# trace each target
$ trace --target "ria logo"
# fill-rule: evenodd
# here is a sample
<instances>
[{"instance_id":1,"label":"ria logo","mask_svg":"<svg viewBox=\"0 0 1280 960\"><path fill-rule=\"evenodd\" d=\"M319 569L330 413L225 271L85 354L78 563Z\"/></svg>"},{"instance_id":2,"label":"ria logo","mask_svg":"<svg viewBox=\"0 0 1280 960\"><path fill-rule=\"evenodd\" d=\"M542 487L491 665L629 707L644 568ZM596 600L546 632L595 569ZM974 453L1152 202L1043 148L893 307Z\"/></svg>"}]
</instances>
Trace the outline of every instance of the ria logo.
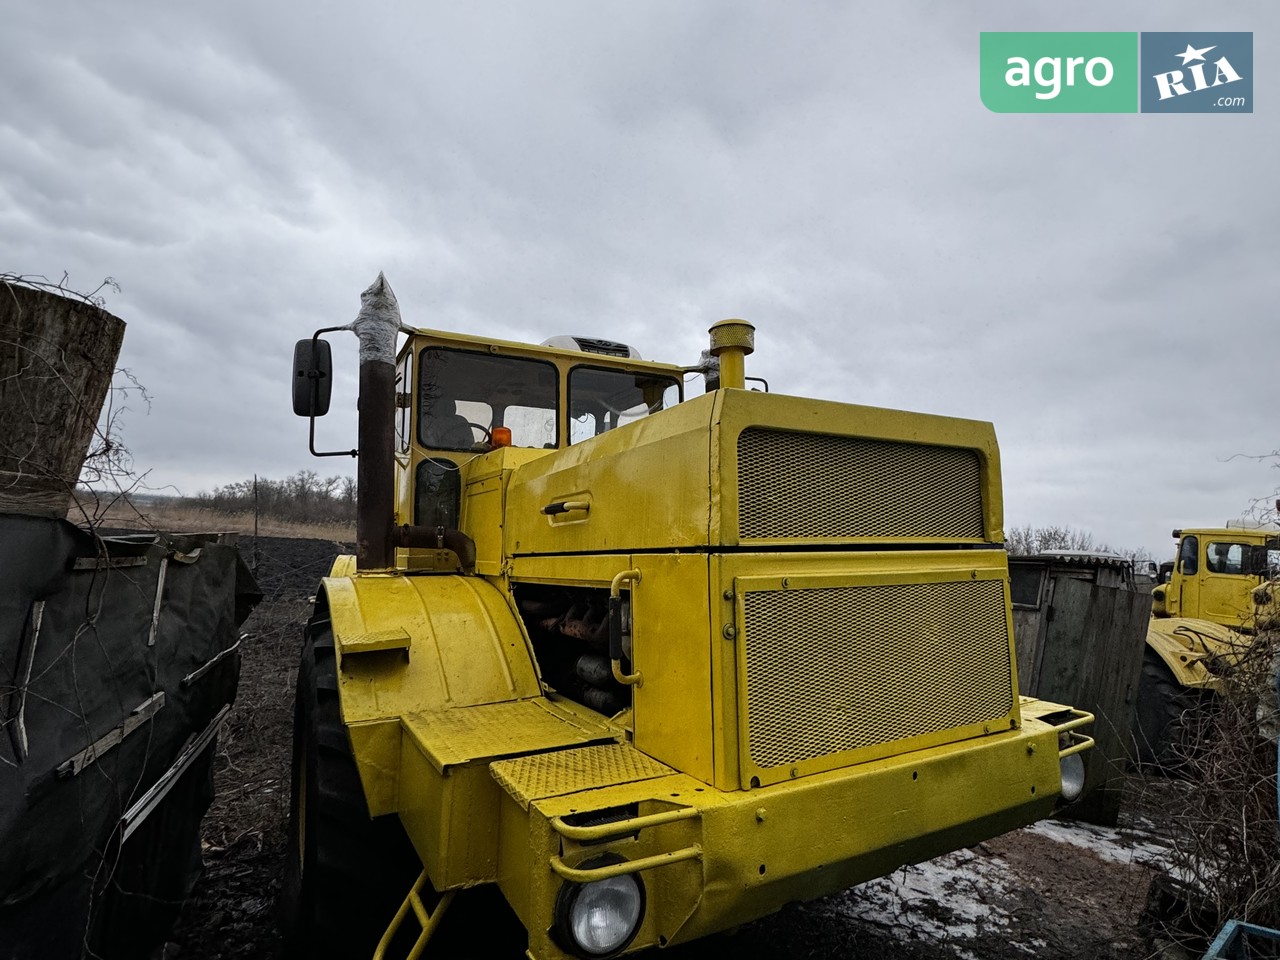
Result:
<instances>
[{"instance_id":1,"label":"ria logo","mask_svg":"<svg viewBox=\"0 0 1280 960\"><path fill-rule=\"evenodd\" d=\"M1146 112L1252 112L1252 33L1162 33L1141 34L1141 111Z\"/></svg>"},{"instance_id":2,"label":"ria logo","mask_svg":"<svg viewBox=\"0 0 1280 960\"><path fill-rule=\"evenodd\" d=\"M1177 55L1181 58L1183 67L1189 67L1188 71L1195 85L1191 90L1184 84L1184 70L1174 70L1153 75L1159 91L1159 100L1165 100L1174 96L1188 95L1193 90L1199 91L1227 83L1241 81L1241 77L1232 66L1225 55L1212 62L1216 72L1212 84L1207 80L1205 74L1205 54L1216 48L1216 44L1195 50L1189 43L1184 52Z\"/></svg>"}]
</instances>

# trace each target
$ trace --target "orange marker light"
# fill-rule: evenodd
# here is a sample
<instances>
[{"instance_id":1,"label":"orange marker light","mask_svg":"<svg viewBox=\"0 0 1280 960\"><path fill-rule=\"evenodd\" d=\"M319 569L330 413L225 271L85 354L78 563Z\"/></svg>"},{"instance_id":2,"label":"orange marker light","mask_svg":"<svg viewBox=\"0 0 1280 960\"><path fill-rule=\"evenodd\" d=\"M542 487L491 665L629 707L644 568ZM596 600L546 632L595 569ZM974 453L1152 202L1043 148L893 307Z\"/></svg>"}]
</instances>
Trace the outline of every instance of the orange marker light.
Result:
<instances>
[{"instance_id":1,"label":"orange marker light","mask_svg":"<svg viewBox=\"0 0 1280 960\"><path fill-rule=\"evenodd\" d=\"M510 428L503 426L496 426L491 429L491 439L493 447L508 447L512 445L512 436Z\"/></svg>"}]
</instances>

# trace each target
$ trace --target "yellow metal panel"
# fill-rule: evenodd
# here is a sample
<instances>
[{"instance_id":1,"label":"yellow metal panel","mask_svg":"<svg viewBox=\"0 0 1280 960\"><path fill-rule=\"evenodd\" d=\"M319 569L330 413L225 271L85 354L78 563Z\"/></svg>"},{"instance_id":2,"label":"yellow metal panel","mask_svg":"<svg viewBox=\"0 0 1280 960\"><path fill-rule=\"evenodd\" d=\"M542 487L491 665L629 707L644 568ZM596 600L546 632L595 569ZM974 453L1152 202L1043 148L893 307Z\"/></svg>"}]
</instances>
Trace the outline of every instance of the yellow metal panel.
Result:
<instances>
[{"instance_id":1,"label":"yellow metal panel","mask_svg":"<svg viewBox=\"0 0 1280 960\"><path fill-rule=\"evenodd\" d=\"M348 729L353 752L365 790L365 796L370 816L374 817L397 812L399 800L398 792L401 761L401 724L394 719L352 724Z\"/></svg>"},{"instance_id":2,"label":"yellow metal panel","mask_svg":"<svg viewBox=\"0 0 1280 960\"><path fill-rule=\"evenodd\" d=\"M676 772L626 744L619 743L552 752L492 763L489 768L495 780L526 810L532 800L665 776Z\"/></svg>"},{"instance_id":3,"label":"yellow metal panel","mask_svg":"<svg viewBox=\"0 0 1280 960\"><path fill-rule=\"evenodd\" d=\"M399 804L401 821L434 886L442 891L497 880L497 823L501 792L482 763L451 768L442 772L433 765L413 738L406 735L402 753L401 786Z\"/></svg>"},{"instance_id":4,"label":"yellow metal panel","mask_svg":"<svg viewBox=\"0 0 1280 960\"><path fill-rule=\"evenodd\" d=\"M474 761L612 740L619 734L597 715L594 722L584 715L571 713L542 697L535 699L486 704L440 711L408 714L402 721L405 730L422 752L440 772Z\"/></svg>"},{"instance_id":5,"label":"yellow metal panel","mask_svg":"<svg viewBox=\"0 0 1280 960\"><path fill-rule=\"evenodd\" d=\"M402 741L400 757L398 808L402 822L437 889L444 889L497 880L498 799L501 790L489 772L489 764L498 758L606 742L620 734L606 724L542 698L528 700L463 707L426 714L412 714L401 719Z\"/></svg>"},{"instance_id":6,"label":"yellow metal panel","mask_svg":"<svg viewBox=\"0 0 1280 960\"><path fill-rule=\"evenodd\" d=\"M409 650L412 637L400 626L361 634L346 635L341 641L343 653L347 655L394 650Z\"/></svg>"},{"instance_id":7,"label":"yellow metal panel","mask_svg":"<svg viewBox=\"0 0 1280 960\"><path fill-rule=\"evenodd\" d=\"M1004 832L1051 813L1059 787L1056 734L1043 728L1035 739L1014 731L979 745L970 743L949 745L752 791L748 801L704 811L707 887L702 907L672 941L683 942L781 908L785 903L825 895Z\"/></svg>"},{"instance_id":8,"label":"yellow metal panel","mask_svg":"<svg viewBox=\"0 0 1280 960\"><path fill-rule=\"evenodd\" d=\"M673 767L709 783L715 778L712 715L714 696L711 669L711 646L724 642L708 617L708 557L704 554L635 555L633 559L642 579L631 589L634 658L633 669L641 671L643 683L633 689L635 747Z\"/></svg>"},{"instance_id":9,"label":"yellow metal panel","mask_svg":"<svg viewBox=\"0 0 1280 960\"><path fill-rule=\"evenodd\" d=\"M744 570L734 562L741 559L714 553L710 558L710 583L713 587L710 604L711 618L711 645L710 650L713 769L712 784L723 790L735 789L740 785L738 727L738 683L737 602L732 587L734 575Z\"/></svg>"},{"instance_id":10,"label":"yellow metal panel","mask_svg":"<svg viewBox=\"0 0 1280 960\"><path fill-rule=\"evenodd\" d=\"M476 572L487 575L500 573L502 561L503 495L503 479L501 475L491 473L481 479L468 480L464 487L461 520L462 527L476 544Z\"/></svg>"},{"instance_id":11,"label":"yellow metal panel","mask_svg":"<svg viewBox=\"0 0 1280 960\"><path fill-rule=\"evenodd\" d=\"M633 567L632 558L628 553L623 555L515 557L511 562L510 577L513 582L529 582L570 586L607 587L615 575Z\"/></svg>"},{"instance_id":12,"label":"yellow metal panel","mask_svg":"<svg viewBox=\"0 0 1280 960\"><path fill-rule=\"evenodd\" d=\"M457 705L485 703L536 696L540 691L522 628L503 594L484 580L472 577L446 576L361 576L347 579L329 578L324 581L339 657L343 718L350 723ZM402 654L345 655L346 640L400 629L409 635L407 662Z\"/></svg>"},{"instance_id":13,"label":"yellow metal panel","mask_svg":"<svg viewBox=\"0 0 1280 960\"><path fill-rule=\"evenodd\" d=\"M710 395L684 402L658 416L644 418L525 465L512 476L509 484L505 536L506 551L511 555L617 552L707 543L709 494L708 428L716 398ZM568 522L542 513L543 508L555 502L590 500L590 508L583 519Z\"/></svg>"}]
</instances>

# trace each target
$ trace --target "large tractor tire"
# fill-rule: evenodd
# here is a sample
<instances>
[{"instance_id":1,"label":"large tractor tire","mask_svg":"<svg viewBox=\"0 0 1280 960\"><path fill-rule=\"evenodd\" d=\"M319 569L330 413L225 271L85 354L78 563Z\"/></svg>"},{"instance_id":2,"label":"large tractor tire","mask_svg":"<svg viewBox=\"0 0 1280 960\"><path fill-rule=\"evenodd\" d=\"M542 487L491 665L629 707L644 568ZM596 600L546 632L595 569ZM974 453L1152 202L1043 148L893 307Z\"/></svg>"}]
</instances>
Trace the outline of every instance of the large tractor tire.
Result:
<instances>
[{"instance_id":1,"label":"large tractor tire","mask_svg":"<svg viewBox=\"0 0 1280 960\"><path fill-rule=\"evenodd\" d=\"M1138 690L1134 724L1135 758L1140 769L1175 774L1184 772L1195 747L1196 738L1205 718L1207 695L1199 690L1183 686L1157 653L1151 647L1146 647Z\"/></svg>"},{"instance_id":2,"label":"large tractor tire","mask_svg":"<svg viewBox=\"0 0 1280 960\"><path fill-rule=\"evenodd\" d=\"M290 822L280 906L280 923L289 957L323 960L371 957L382 935L422 867L396 815L370 819L347 732L340 715L336 662L331 626L323 613L308 625L296 688Z\"/></svg>"}]
</instances>

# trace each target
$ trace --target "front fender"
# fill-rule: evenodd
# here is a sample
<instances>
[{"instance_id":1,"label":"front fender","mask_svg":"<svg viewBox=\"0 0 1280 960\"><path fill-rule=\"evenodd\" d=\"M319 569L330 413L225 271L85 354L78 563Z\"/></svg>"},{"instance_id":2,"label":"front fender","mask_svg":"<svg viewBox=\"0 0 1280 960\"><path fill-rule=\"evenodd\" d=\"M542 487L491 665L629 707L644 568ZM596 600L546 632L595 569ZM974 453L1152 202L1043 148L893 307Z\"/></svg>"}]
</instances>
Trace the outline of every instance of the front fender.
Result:
<instances>
[{"instance_id":1,"label":"front fender","mask_svg":"<svg viewBox=\"0 0 1280 960\"><path fill-rule=\"evenodd\" d=\"M1207 667L1209 662L1215 660L1233 662L1248 645L1250 638L1219 624L1198 619L1171 617L1150 620L1146 641L1148 646L1159 655L1181 685L1186 687L1216 689L1219 684L1218 676Z\"/></svg>"},{"instance_id":2,"label":"front fender","mask_svg":"<svg viewBox=\"0 0 1280 960\"><path fill-rule=\"evenodd\" d=\"M324 578L319 604L326 605L331 619L338 664L339 695L343 720L347 725L371 816L397 810L401 716L536 697L542 690L527 636L505 593L477 576L354 574Z\"/></svg>"}]
</instances>

